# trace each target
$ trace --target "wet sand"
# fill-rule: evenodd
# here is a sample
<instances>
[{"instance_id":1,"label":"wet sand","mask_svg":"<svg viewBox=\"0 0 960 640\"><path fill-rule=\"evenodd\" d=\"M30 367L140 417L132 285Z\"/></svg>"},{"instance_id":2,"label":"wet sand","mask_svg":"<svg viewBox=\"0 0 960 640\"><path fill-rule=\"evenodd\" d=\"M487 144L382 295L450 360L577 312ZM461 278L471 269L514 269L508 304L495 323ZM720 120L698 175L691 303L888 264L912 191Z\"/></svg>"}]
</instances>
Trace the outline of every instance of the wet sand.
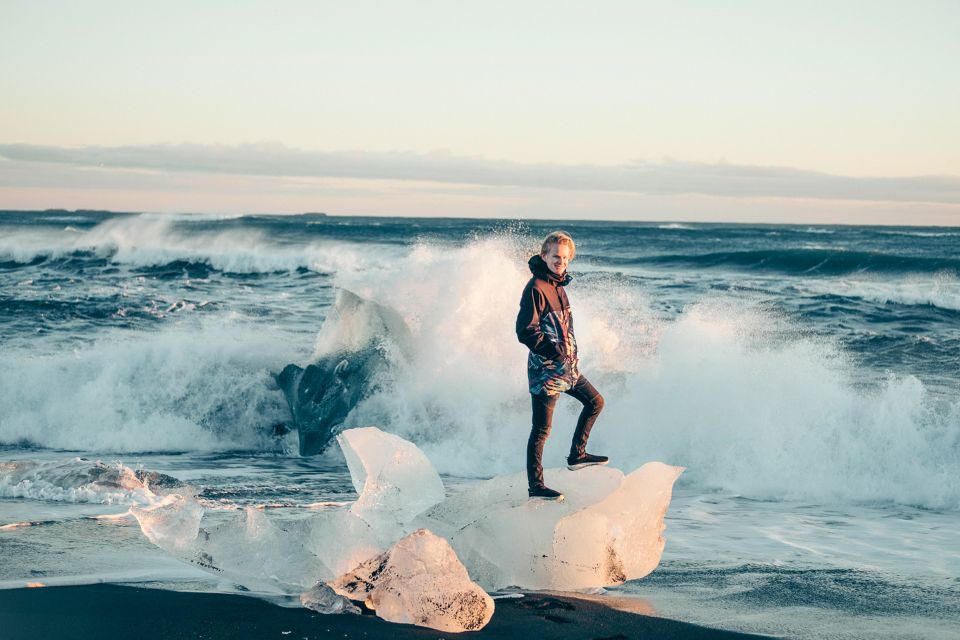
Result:
<instances>
[{"instance_id":1,"label":"wet sand","mask_svg":"<svg viewBox=\"0 0 960 640\"><path fill-rule=\"evenodd\" d=\"M723 639L759 637L716 630L610 608L593 599L583 599L552 594L528 594L522 598L497 599L493 620L480 632L453 634L407 625L392 624L370 615L322 615L303 608L283 608L255 598L236 595L179 592L103 584L79 586L0 590L0 640L54 638L91 640L100 638L177 639L274 638L296 640L320 638L358 639L385 638L441 638L458 637L530 640L620 639L629 638L686 639Z\"/></svg>"}]
</instances>

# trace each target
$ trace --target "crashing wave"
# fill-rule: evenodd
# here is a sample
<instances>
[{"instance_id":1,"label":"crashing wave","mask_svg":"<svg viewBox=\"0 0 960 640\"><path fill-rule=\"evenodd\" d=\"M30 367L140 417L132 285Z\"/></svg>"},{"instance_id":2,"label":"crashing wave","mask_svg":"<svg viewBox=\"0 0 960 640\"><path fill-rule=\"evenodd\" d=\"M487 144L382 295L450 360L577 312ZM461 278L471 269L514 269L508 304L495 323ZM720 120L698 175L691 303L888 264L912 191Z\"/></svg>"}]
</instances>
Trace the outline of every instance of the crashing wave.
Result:
<instances>
[{"instance_id":1,"label":"crashing wave","mask_svg":"<svg viewBox=\"0 0 960 640\"><path fill-rule=\"evenodd\" d=\"M293 428L297 429L300 455L313 455L323 451L354 407L380 389L395 359L409 357L411 339L409 330L401 317L391 308L362 298L345 289L339 289L334 311L328 318L320 332L319 351L315 362L303 368L293 364L287 365L276 379L290 407Z\"/></svg>"},{"instance_id":2,"label":"crashing wave","mask_svg":"<svg viewBox=\"0 0 960 640\"><path fill-rule=\"evenodd\" d=\"M132 469L121 464L108 465L98 461L91 461L81 457L67 460L48 462L22 461L0 462L0 497L84 503L147 505L155 502L158 494L182 488L183 484L175 478L156 472Z\"/></svg>"}]
</instances>

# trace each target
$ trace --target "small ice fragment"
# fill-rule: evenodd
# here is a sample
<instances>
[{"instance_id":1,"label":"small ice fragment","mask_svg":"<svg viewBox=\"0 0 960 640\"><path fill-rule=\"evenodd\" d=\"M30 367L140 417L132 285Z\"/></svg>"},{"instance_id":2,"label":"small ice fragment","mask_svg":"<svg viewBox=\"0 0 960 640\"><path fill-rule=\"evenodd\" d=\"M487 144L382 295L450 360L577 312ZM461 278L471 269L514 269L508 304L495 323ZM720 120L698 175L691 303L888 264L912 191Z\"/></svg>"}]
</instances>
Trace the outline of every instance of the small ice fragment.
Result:
<instances>
[{"instance_id":1,"label":"small ice fragment","mask_svg":"<svg viewBox=\"0 0 960 640\"><path fill-rule=\"evenodd\" d=\"M361 610L346 598L338 594L330 587L322 582L317 582L313 587L300 595L300 602L304 607L323 614L338 614L342 613L361 614Z\"/></svg>"},{"instance_id":2,"label":"small ice fragment","mask_svg":"<svg viewBox=\"0 0 960 640\"><path fill-rule=\"evenodd\" d=\"M392 622L412 624L449 632L475 631L484 627L493 616L494 602L485 591L471 580L465 568L448 542L426 529L420 529L403 538L386 552L367 561L330 584L336 592L353 599L366 600L379 617Z\"/></svg>"}]
</instances>

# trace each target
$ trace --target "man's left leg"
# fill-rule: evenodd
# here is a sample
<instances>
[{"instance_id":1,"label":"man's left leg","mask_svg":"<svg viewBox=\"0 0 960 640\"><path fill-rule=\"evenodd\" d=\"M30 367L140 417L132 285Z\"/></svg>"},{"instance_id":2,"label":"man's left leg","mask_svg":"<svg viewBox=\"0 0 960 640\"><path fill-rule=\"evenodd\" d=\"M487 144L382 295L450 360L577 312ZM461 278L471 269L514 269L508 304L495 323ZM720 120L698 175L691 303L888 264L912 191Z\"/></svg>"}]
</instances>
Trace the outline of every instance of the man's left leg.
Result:
<instances>
[{"instance_id":1,"label":"man's left leg","mask_svg":"<svg viewBox=\"0 0 960 640\"><path fill-rule=\"evenodd\" d=\"M570 453L567 460L569 469L577 469L587 466L608 463L608 458L604 456L597 456L586 453L586 446L592 427L604 406L604 400L602 396L585 377L581 374L573 387L566 392L575 398L583 404L571 445Z\"/></svg>"}]
</instances>

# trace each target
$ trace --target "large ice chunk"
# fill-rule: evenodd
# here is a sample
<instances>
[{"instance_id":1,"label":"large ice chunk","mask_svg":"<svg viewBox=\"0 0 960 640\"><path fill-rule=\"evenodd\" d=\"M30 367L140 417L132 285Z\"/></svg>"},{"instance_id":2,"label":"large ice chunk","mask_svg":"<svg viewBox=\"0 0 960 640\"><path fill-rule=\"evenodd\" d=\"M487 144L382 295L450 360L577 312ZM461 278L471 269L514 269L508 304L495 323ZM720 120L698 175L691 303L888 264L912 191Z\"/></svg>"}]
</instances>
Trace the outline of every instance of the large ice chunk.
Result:
<instances>
[{"instance_id":1,"label":"large ice chunk","mask_svg":"<svg viewBox=\"0 0 960 640\"><path fill-rule=\"evenodd\" d=\"M297 525L301 536L310 552L318 556L329 571L319 577L331 579L355 567L365 560L382 552L412 530L410 523L416 516L446 498L441 479L425 454L414 444L374 427L348 429L336 437L345 457L358 498L348 509L338 509L321 512Z\"/></svg>"},{"instance_id":2,"label":"large ice chunk","mask_svg":"<svg viewBox=\"0 0 960 640\"><path fill-rule=\"evenodd\" d=\"M527 499L524 474L497 477L477 484L434 507L417 519L416 524L434 530L448 538L473 578L490 591L511 586L532 589L579 589L609 586L645 576L659 563L663 548L663 520L672 495L672 486L683 469L652 461L625 477L619 470L607 467L591 467L574 472L556 469L545 471L546 483L567 495L563 503Z\"/></svg>"},{"instance_id":3,"label":"large ice chunk","mask_svg":"<svg viewBox=\"0 0 960 640\"><path fill-rule=\"evenodd\" d=\"M386 552L367 561L330 584L337 593L355 600L364 600L381 618L393 622L412 624L450 632L474 631L483 628L491 619L494 609L494 601L483 589L473 582L454 551L446 540L425 529L420 529L402 539Z\"/></svg>"},{"instance_id":4,"label":"large ice chunk","mask_svg":"<svg viewBox=\"0 0 960 640\"><path fill-rule=\"evenodd\" d=\"M351 508L351 512L376 527L401 525L409 522L418 514L444 499L445 493L440 477L424 453L415 445L395 435L386 433L375 427L347 429L336 437L346 459L354 486L360 496Z\"/></svg>"}]
</instances>

